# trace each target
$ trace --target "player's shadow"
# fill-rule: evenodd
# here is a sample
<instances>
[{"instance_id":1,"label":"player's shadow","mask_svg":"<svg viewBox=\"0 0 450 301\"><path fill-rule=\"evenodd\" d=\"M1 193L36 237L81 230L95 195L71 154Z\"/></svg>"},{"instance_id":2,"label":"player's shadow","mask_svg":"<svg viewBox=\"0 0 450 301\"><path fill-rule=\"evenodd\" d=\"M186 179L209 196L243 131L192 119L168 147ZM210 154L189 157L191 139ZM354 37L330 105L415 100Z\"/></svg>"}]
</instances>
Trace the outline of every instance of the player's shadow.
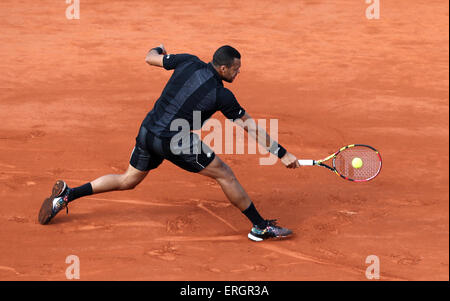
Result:
<instances>
[{"instance_id":1,"label":"player's shadow","mask_svg":"<svg viewBox=\"0 0 450 301\"><path fill-rule=\"evenodd\" d=\"M52 220L49 224L57 225L69 223L76 223L82 221L91 221L96 220L93 218L97 215L94 213L74 213L64 214L64 215L60 213L59 215Z\"/></svg>"},{"instance_id":2,"label":"player's shadow","mask_svg":"<svg viewBox=\"0 0 450 301\"><path fill-rule=\"evenodd\" d=\"M83 224L102 221L106 223L111 222L116 222L121 220L126 221L128 216L135 216L137 208L129 207L128 209L120 208L109 208L96 211L79 213L75 212L70 212L70 209L67 215L65 211L61 211L49 224L54 224L54 225L83 223ZM149 214L148 212L148 217L155 216L155 211L148 208ZM146 209L142 209L138 210L142 213Z\"/></svg>"}]
</instances>

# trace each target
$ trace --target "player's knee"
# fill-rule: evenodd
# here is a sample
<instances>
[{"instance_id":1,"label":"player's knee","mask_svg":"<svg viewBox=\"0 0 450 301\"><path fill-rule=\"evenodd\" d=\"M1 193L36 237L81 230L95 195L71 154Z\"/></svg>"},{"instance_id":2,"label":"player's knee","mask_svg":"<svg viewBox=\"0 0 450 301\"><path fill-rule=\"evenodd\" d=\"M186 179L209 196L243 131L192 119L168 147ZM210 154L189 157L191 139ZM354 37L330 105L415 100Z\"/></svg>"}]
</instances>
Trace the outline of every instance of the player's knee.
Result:
<instances>
[{"instance_id":1,"label":"player's knee","mask_svg":"<svg viewBox=\"0 0 450 301\"><path fill-rule=\"evenodd\" d=\"M120 190L131 190L135 188L139 183L140 181L124 174L125 175L122 175L120 183Z\"/></svg>"},{"instance_id":2,"label":"player's knee","mask_svg":"<svg viewBox=\"0 0 450 301\"><path fill-rule=\"evenodd\" d=\"M237 180L234 174L229 166L222 162L221 166L220 167L220 177L216 180L220 181L224 181L227 183L231 183Z\"/></svg>"},{"instance_id":3,"label":"player's knee","mask_svg":"<svg viewBox=\"0 0 450 301\"><path fill-rule=\"evenodd\" d=\"M137 185L137 183L131 183L127 182L125 183L121 186L121 190L130 190L134 189Z\"/></svg>"}]
</instances>

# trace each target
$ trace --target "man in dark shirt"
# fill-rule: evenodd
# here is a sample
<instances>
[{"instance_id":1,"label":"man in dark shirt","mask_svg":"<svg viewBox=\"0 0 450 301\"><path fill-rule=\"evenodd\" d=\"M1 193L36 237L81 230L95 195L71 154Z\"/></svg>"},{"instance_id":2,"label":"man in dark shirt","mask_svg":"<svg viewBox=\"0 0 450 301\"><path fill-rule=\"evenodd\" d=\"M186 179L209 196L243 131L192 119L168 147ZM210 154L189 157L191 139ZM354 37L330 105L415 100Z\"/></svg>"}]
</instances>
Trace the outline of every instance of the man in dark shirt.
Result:
<instances>
[{"instance_id":1,"label":"man in dark shirt","mask_svg":"<svg viewBox=\"0 0 450 301\"><path fill-rule=\"evenodd\" d=\"M174 71L154 107L147 115L141 125L131 157L128 169L124 174L103 176L93 181L76 188L69 188L64 181L59 180L54 184L51 195L43 203L38 216L40 224L47 224L62 209L67 207L68 203L83 196L110 191L132 189L144 179L150 170L157 168L165 159L185 170L213 178L217 181L232 204L238 208L251 222L253 226L248 236L252 241L260 241L270 238L285 238L293 233L288 229L277 226L275 220L266 220L261 217L247 194L236 178L232 171L192 130L200 129L203 123L218 111L241 126L270 152L279 157L284 165L289 168L297 168L299 165L296 157L289 153L253 121L250 116L240 105L231 91L223 86L223 81L231 83L240 72L241 54L231 46L222 46L215 52L212 62L207 64L195 56L188 54L168 54L162 44L148 52L146 59L147 64ZM194 120L197 112L200 120ZM189 130L182 130L184 124Z\"/></svg>"}]
</instances>

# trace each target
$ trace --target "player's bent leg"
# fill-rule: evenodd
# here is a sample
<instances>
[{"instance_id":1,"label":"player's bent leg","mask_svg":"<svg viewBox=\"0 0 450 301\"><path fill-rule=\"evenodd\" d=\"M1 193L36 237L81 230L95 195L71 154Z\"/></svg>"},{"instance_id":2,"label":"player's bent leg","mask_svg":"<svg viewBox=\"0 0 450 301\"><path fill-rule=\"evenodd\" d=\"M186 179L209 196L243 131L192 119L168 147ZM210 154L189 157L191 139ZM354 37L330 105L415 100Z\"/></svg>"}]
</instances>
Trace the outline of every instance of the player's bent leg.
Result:
<instances>
[{"instance_id":1,"label":"player's bent leg","mask_svg":"<svg viewBox=\"0 0 450 301\"><path fill-rule=\"evenodd\" d=\"M246 210L250 206L251 202L250 198L237 179L234 174L230 167L226 164L216 155L213 161L205 168L198 173L212 178L216 180L219 184L229 200L234 205L242 211Z\"/></svg>"},{"instance_id":2,"label":"player's bent leg","mask_svg":"<svg viewBox=\"0 0 450 301\"><path fill-rule=\"evenodd\" d=\"M91 182L93 194L119 190L128 190L133 189L145 178L149 171L140 171L129 164L127 171L122 174L113 174L105 175Z\"/></svg>"},{"instance_id":3,"label":"player's bent leg","mask_svg":"<svg viewBox=\"0 0 450 301\"><path fill-rule=\"evenodd\" d=\"M103 176L89 183L72 189L62 180L57 180L53 187L51 195L45 199L39 211L38 220L43 225L48 224L51 220L58 212L67 207L70 202L80 197L98 193L119 190L125 190L132 189L138 185L147 175L149 171L141 171L130 165L129 166L126 172L122 174L112 174Z\"/></svg>"},{"instance_id":4,"label":"player's bent leg","mask_svg":"<svg viewBox=\"0 0 450 301\"><path fill-rule=\"evenodd\" d=\"M69 193L69 188L65 182L61 180L57 180L53 187L51 195L45 199L41 206L38 216L38 220L40 224L44 225L50 222L51 219L61 210L65 207L67 208Z\"/></svg>"},{"instance_id":5,"label":"player's bent leg","mask_svg":"<svg viewBox=\"0 0 450 301\"><path fill-rule=\"evenodd\" d=\"M158 167L162 163L163 159L161 156L157 155L148 149L146 141L148 133L147 129L145 127L141 127L137 136L135 146L130 157L129 165L125 173L121 174L111 174L103 176L91 182L92 192L94 194L112 191L133 189L145 178L149 171Z\"/></svg>"},{"instance_id":6,"label":"player's bent leg","mask_svg":"<svg viewBox=\"0 0 450 301\"><path fill-rule=\"evenodd\" d=\"M136 139L136 144L130 158L130 163L127 170L122 174L113 174L105 175L93 181L78 187L70 188L63 180L58 180L53 186L51 195L45 199L39 212L38 219L41 224L47 224L58 212L67 207L69 203L79 198L94 194L119 190L127 190L135 188L146 176L150 170L157 168L162 162L164 158L146 149L145 139L148 133L142 126Z\"/></svg>"}]
</instances>

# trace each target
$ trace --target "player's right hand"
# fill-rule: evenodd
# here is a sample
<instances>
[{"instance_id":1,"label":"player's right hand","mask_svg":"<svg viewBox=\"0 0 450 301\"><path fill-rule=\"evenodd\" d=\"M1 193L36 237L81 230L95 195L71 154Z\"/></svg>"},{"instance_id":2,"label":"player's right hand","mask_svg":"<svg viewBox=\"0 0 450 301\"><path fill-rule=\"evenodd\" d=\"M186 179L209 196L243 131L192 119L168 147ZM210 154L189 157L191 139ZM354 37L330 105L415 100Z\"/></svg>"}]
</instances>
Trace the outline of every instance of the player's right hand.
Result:
<instances>
[{"instance_id":1,"label":"player's right hand","mask_svg":"<svg viewBox=\"0 0 450 301\"><path fill-rule=\"evenodd\" d=\"M294 169L300 167L300 165L297 158L292 154L288 152L281 158L281 162L288 168L290 168Z\"/></svg>"}]
</instances>

